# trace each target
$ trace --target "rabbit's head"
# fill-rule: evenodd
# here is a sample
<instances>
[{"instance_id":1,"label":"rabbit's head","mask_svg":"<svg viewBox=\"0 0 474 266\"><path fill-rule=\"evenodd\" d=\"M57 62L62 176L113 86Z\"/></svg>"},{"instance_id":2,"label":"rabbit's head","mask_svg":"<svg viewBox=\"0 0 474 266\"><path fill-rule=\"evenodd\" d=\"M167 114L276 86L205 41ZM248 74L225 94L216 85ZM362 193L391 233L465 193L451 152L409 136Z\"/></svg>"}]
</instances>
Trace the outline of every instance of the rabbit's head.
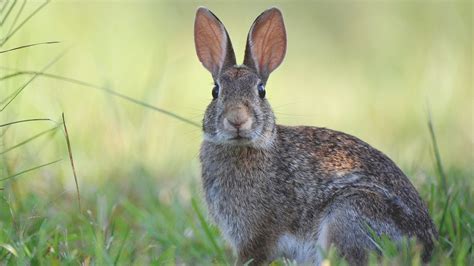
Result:
<instances>
[{"instance_id":1,"label":"rabbit's head","mask_svg":"<svg viewBox=\"0 0 474 266\"><path fill-rule=\"evenodd\" d=\"M268 9L259 16L252 25L248 35L244 61L243 65L237 65L235 56L229 36L224 26L216 16L207 9L202 7L197 10L195 22L194 34L196 50L199 59L206 69L211 72L215 84L212 90L213 99L209 105L204 116L203 125L204 134L207 141L224 144L239 145L258 147L270 147L275 136L275 118L269 103L265 97L265 87L269 74L280 65L285 55L286 49L286 33L281 12L276 8Z\"/></svg>"}]
</instances>

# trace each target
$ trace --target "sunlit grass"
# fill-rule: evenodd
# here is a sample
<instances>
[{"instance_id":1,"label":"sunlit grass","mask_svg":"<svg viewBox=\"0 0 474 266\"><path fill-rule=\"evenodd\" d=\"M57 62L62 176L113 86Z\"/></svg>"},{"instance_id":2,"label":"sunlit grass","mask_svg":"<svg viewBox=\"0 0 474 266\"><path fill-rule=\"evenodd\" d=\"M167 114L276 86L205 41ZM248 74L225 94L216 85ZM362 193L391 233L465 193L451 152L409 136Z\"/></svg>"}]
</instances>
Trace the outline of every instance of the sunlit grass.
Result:
<instances>
[{"instance_id":1,"label":"sunlit grass","mask_svg":"<svg viewBox=\"0 0 474 266\"><path fill-rule=\"evenodd\" d=\"M196 5L161 3L32 3L8 1L0 34L0 252L0 264L54 264L115 265L234 264L235 258L216 228L209 222L201 195L197 154L201 138L199 126L203 111L210 98L211 79L195 58L192 40L192 22ZM385 152L401 166L417 187L440 231L440 238L432 259L435 265L474 265L473 238L474 215L473 188L472 62L469 56L472 43L472 6L467 3L341 3L281 4L288 28L289 46L286 62L269 80L268 96L281 123L325 126L355 134ZM248 5L210 3L209 7L219 15L228 28L239 58L242 54L246 34L253 17L273 3ZM371 257L371 264L394 265L420 265L419 248L409 240L402 248L383 238L378 239L384 258ZM322 265L341 265L345 262L331 249ZM62 112L67 116L68 135L64 130ZM291 261L279 260L274 265L294 265Z\"/></svg>"}]
</instances>

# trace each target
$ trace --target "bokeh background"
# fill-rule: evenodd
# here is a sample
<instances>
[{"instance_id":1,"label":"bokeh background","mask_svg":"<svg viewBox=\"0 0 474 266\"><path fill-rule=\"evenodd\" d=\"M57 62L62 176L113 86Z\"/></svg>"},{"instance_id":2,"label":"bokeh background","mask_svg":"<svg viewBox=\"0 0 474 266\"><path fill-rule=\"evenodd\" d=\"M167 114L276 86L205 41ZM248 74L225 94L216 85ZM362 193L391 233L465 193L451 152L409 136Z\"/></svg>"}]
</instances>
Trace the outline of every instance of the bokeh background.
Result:
<instances>
[{"instance_id":1,"label":"bokeh background","mask_svg":"<svg viewBox=\"0 0 474 266\"><path fill-rule=\"evenodd\" d=\"M435 162L428 127L428 118L431 114L444 168L449 172L462 174L448 177L463 179L466 184L471 184L474 158L472 3L448 1L233 1L229 2L141 1L53 1L26 23L0 50L42 41L61 41L57 44L46 45L0 54L1 77L13 73L14 69L40 71L59 55L65 53L46 72L82 81L109 89L200 123L205 107L211 99L212 78L200 64L195 53L193 39L193 24L196 7L203 5L211 9L224 23L231 37L238 61L243 60L246 36L252 22L266 7L277 6L282 9L288 33L288 51L284 62L270 77L266 92L280 124L311 125L331 128L355 135L387 154L409 175L416 186L426 183L435 183ZM0 123L30 118L48 118L61 122L61 112L65 115L80 187L85 202L107 201L110 206L123 197L133 198L147 192L161 202L169 202L178 197L185 206L200 189L198 152L202 134L200 128L184 123L157 111L128 101L101 90L57 79L39 76L20 93L11 104L0 113ZM8 176L29 168L62 158L61 162L29 172L3 183L5 198L20 200L34 193L35 200L46 199L63 206L51 211L55 213L66 207L75 208L75 185L68 159L64 136L60 129L1 154L1 176ZM2 150L7 149L37 134L55 126L55 122L34 122L1 128ZM0 81L0 101L4 100L29 80L32 75L19 75ZM33 1L26 4L21 19L43 2ZM0 31L3 35L7 33L12 20L7 20ZM141 182L148 190L139 190Z\"/></svg>"}]
</instances>

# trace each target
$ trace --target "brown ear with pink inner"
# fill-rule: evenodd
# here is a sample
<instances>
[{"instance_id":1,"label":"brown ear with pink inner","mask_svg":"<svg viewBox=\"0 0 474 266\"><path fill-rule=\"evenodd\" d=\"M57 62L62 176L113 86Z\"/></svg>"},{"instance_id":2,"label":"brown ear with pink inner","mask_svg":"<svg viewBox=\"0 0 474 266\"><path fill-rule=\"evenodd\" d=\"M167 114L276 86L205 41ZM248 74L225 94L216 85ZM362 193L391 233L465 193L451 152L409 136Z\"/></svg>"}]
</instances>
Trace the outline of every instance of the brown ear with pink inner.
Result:
<instances>
[{"instance_id":1,"label":"brown ear with pink inner","mask_svg":"<svg viewBox=\"0 0 474 266\"><path fill-rule=\"evenodd\" d=\"M244 65L255 69L265 83L268 78L269 74L281 64L285 56L287 45L286 31L281 11L276 8L270 8L262 13L255 21L252 26L248 35L244 61Z\"/></svg>"},{"instance_id":2,"label":"brown ear with pink inner","mask_svg":"<svg viewBox=\"0 0 474 266\"><path fill-rule=\"evenodd\" d=\"M210 11L203 7L201 7L197 10L194 27L194 36L196 52L200 61L204 66L204 67L210 71L214 79L217 79L218 75L226 68L236 64L235 56L229 36L224 26L216 16Z\"/></svg>"}]
</instances>

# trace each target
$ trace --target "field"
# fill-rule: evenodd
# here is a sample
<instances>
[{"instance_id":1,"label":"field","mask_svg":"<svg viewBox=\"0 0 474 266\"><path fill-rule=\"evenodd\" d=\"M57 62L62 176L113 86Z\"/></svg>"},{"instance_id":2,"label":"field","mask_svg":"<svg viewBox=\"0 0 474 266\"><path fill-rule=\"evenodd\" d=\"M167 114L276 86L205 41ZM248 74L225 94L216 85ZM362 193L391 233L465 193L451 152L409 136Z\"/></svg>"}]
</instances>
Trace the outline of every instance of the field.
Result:
<instances>
[{"instance_id":1,"label":"field","mask_svg":"<svg viewBox=\"0 0 474 266\"><path fill-rule=\"evenodd\" d=\"M189 3L185 1L82 1L0 1L0 265L231 265L236 261L232 251L208 218L202 195L198 154L202 133L199 125L205 108L211 98L212 78L198 61L193 44L193 21L196 8L204 4L218 15L229 31L238 60L242 60L246 34L255 17L270 6L276 5L283 10L288 34L288 49L285 61L271 76L267 85L267 94L280 124L314 125L343 131L363 139L392 158L410 178L426 203L440 233L432 265L474 265L474 165L473 24L472 3L468 1L377 1L267 2L219 2ZM371 260L371 264L396 265L420 265L418 247L409 241L400 249L385 239L379 239L384 261ZM325 262L334 265L345 264L330 250ZM274 265L287 265L293 263L281 260Z\"/></svg>"}]
</instances>

